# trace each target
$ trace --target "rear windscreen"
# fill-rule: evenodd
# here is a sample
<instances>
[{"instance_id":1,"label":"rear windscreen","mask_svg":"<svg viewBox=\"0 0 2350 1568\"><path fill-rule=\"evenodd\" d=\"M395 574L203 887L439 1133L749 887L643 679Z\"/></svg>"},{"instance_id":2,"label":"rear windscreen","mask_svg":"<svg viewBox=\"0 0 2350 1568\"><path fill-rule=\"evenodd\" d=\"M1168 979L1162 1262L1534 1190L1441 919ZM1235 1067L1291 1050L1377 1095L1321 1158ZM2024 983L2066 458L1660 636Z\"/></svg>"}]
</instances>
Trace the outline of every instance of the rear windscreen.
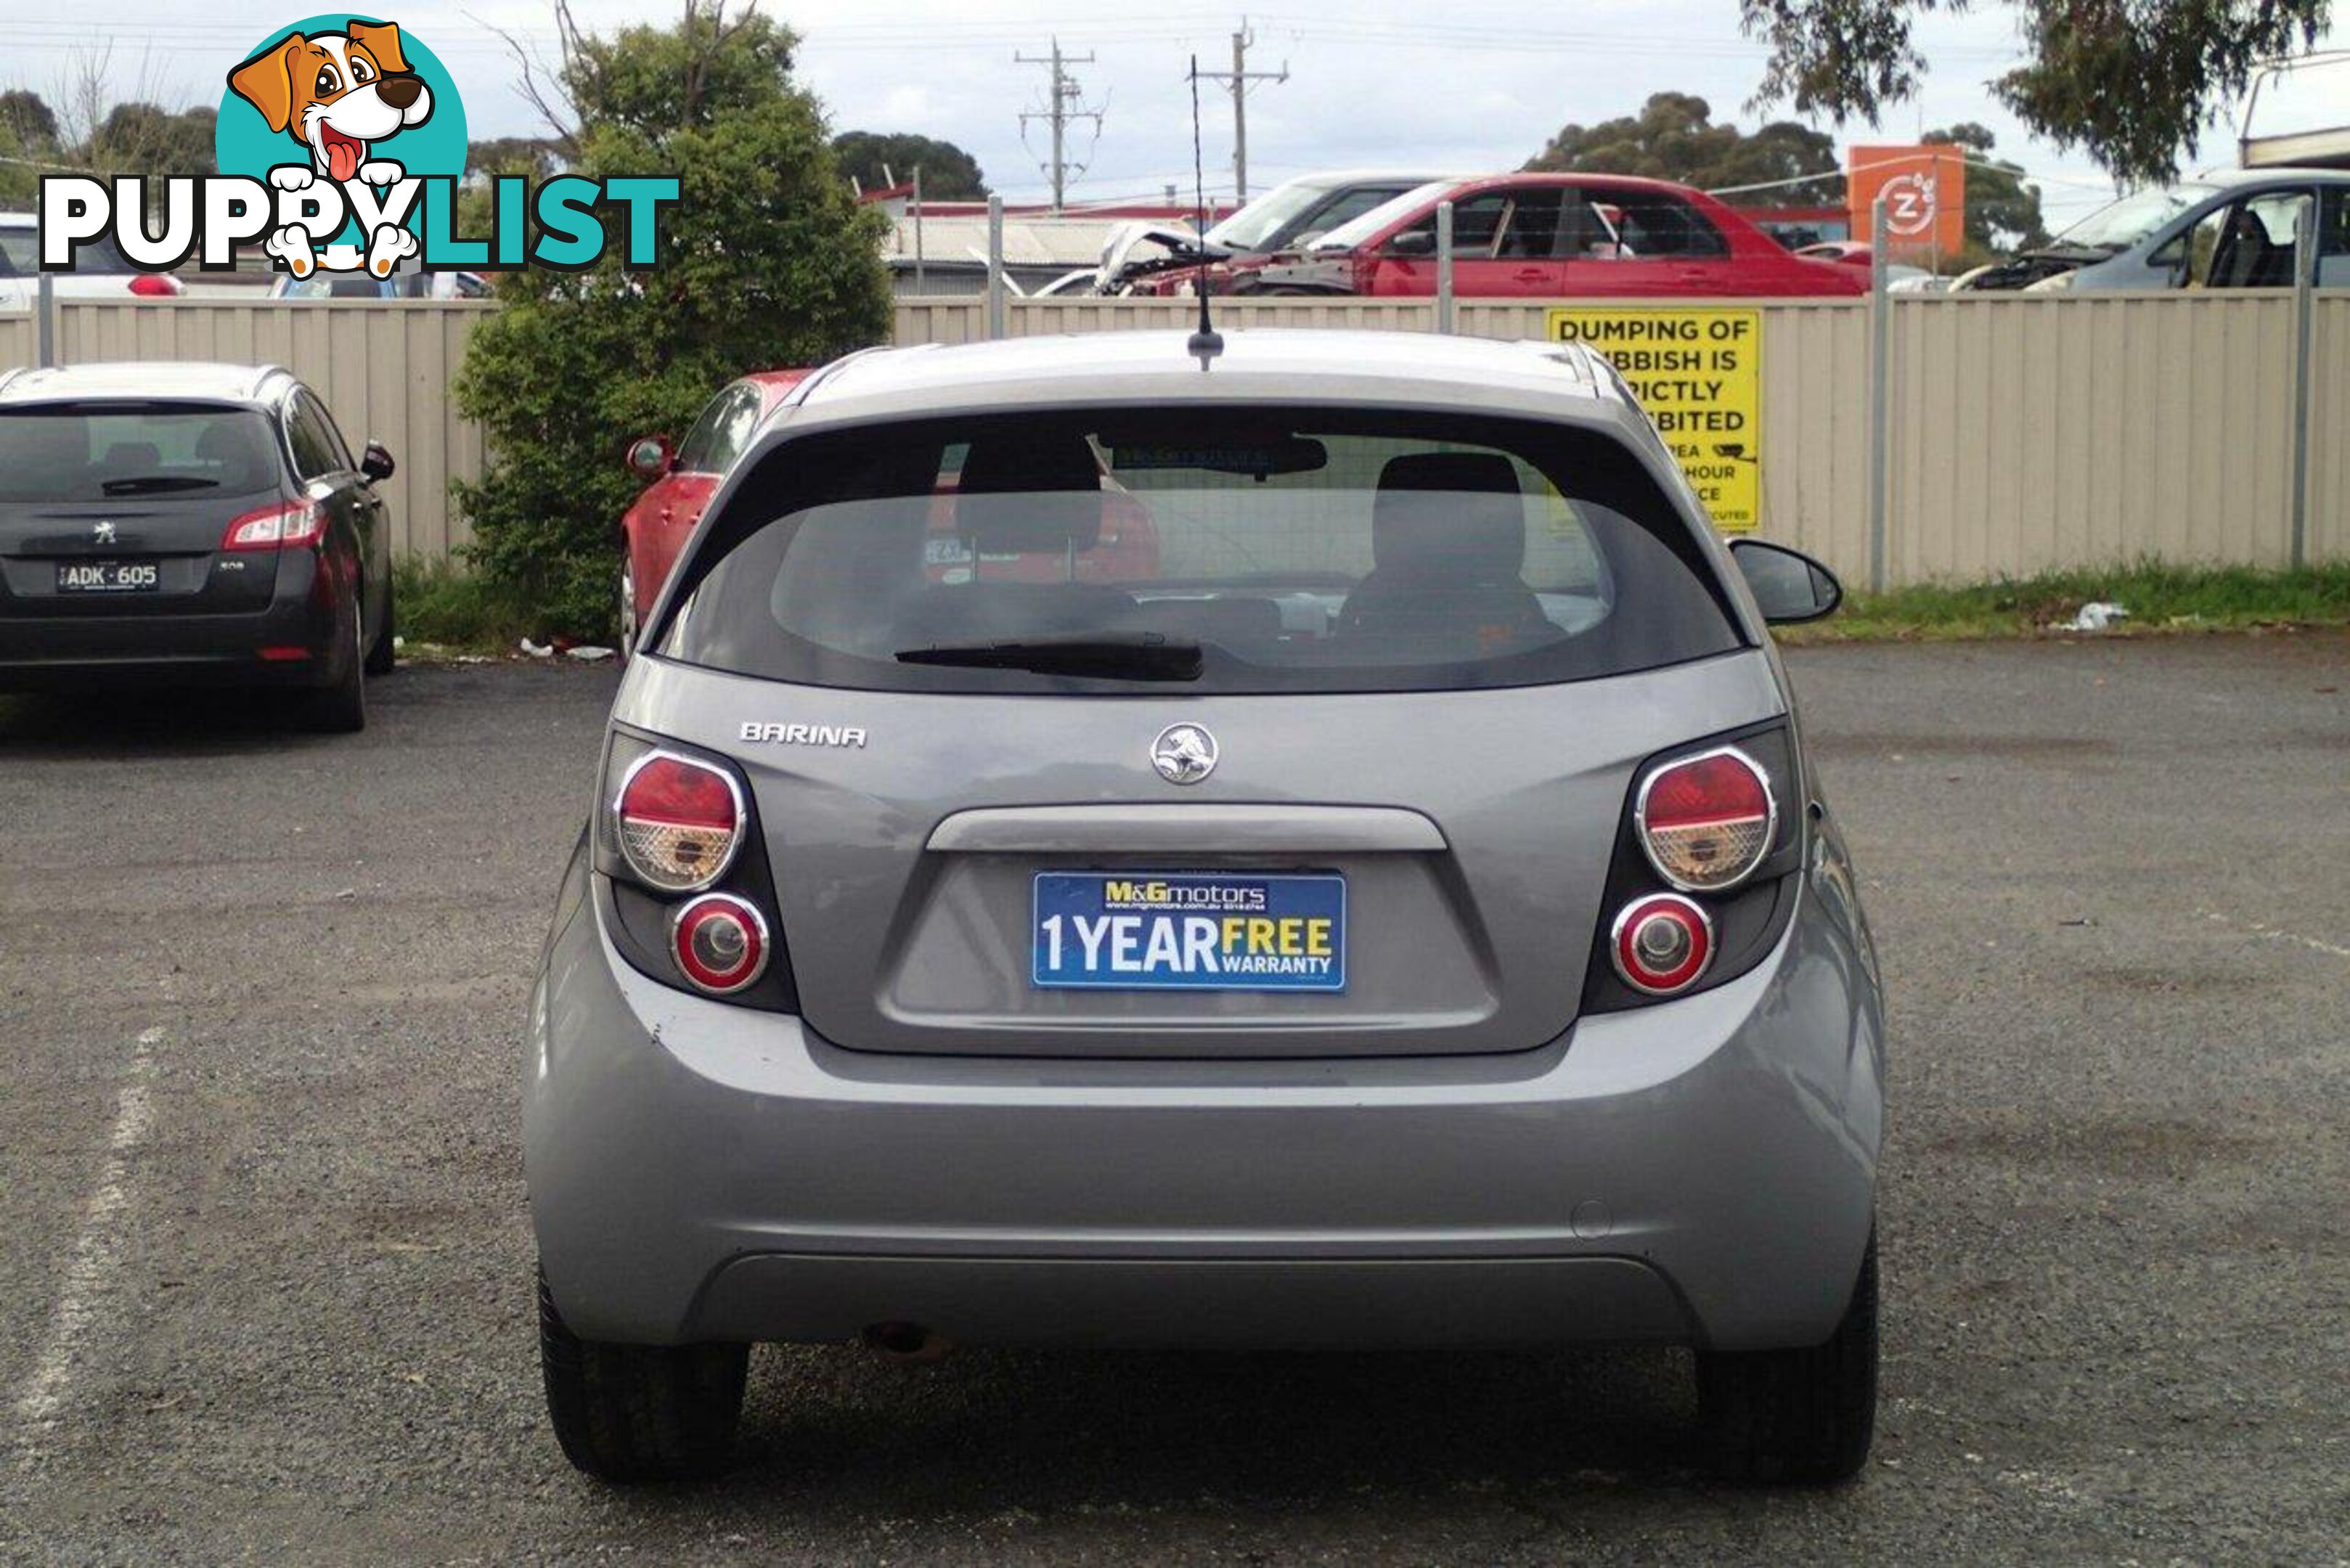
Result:
<instances>
[{"instance_id":1,"label":"rear windscreen","mask_svg":"<svg viewBox=\"0 0 2350 1568\"><path fill-rule=\"evenodd\" d=\"M275 487L281 473L270 422L262 412L243 408L109 401L0 409L0 502L94 501L136 495L203 492L241 495Z\"/></svg>"},{"instance_id":2,"label":"rear windscreen","mask_svg":"<svg viewBox=\"0 0 2350 1568\"><path fill-rule=\"evenodd\" d=\"M1199 692L1362 691L1497 687L1574 680L1659 667L1734 650L1742 641L1683 518L1630 452L1607 433L1521 421L1380 411L1167 409L990 417L856 428L789 443L759 466L685 572L681 602L656 650L681 661L742 674L830 687L941 691L1118 691L1137 679L1174 680Z\"/></svg>"}]
</instances>

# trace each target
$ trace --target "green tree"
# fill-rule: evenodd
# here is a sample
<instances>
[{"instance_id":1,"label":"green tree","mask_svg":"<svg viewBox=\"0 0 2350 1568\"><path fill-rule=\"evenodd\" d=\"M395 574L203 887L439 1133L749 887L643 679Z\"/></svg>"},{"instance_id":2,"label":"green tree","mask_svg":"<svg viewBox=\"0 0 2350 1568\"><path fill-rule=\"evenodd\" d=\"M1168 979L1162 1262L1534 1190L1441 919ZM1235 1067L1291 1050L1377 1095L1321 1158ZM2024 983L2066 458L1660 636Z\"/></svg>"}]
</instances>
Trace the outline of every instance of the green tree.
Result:
<instances>
[{"instance_id":1,"label":"green tree","mask_svg":"<svg viewBox=\"0 0 2350 1568\"><path fill-rule=\"evenodd\" d=\"M918 134L851 131L836 137L832 149L845 174L858 181L867 192L910 181L917 167L921 170L924 198L941 200L983 199L990 193L980 167L972 154L953 143Z\"/></svg>"},{"instance_id":2,"label":"green tree","mask_svg":"<svg viewBox=\"0 0 2350 1568\"><path fill-rule=\"evenodd\" d=\"M55 113L37 92L24 88L0 91L0 129L14 136L14 144L24 151L39 153L53 152L58 142L58 122Z\"/></svg>"},{"instance_id":3,"label":"green tree","mask_svg":"<svg viewBox=\"0 0 2350 1568\"><path fill-rule=\"evenodd\" d=\"M611 629L618 566L616 524L638 485L619 462L627 441L649 431L681 432L703 400L728 379L753 369L820 363L887 337L890 295L879 254L881 217L856 205L832 156L816 101L790 78L791 33L755 12L727 17L722 5L692 4L675 27L634 26L603 38L566 30L558 91L571 111L557 125L567 164L590 178L676 172L681 199L663 208L657 266L631 272L619 235L602 261L576 275L535 268L504 275L498 289L505 307L478 327L454 389L460 409L484 426L489 458L481 480L454 487L474 529L473 564L546 630L601 636Z\"/></svg>"},{"instance_id":4,"label":"green tree","mask_svg":"<svg viewBox=\"0 0 2350 1568\"><path fill-rule=\"evenodd\" d=\"M2033 128L2062 147L2080 147L2118 180L2135 183L2169 180L2182 154L2192 158L2212 112L2241 95L2259 61L2313 47L2329 22L2333 0L2007 0L2020 16L2028 60L1991 84L1995 96ZM1885 106L1912 97L1929 63L1914 41L1911 23L1922 12L1967 9L1974 0L1741 0L1744 27L1772 46L1759 100L1791 101L1803 114L1874 119Z\"/></svg>"},{"instance_id":5,"label":"green tree","mask_svg":"<svg viewBox=\"0 0 2350 1568\"><path fill-rule=\"evenodd\" d=\"M1636 175L1669 180L1706 189L1767 183L1813 174L1835 175L1840 170L1835 145L1829 136L1793 122L1772 122L1749 136L1731 124L1713 124L1708 100L1692 95L1667 91L1651 96L1638 114L1588 126L1568 123L1524 167L1535 171L1580 171ZM1787 199L1782 192L1763 192L1752 199L1768 204ZM1837 187L1825 181L1817 189L1833 192ZM1807 198L1812 187L1798 191Z\"/></svg>"},{"instance_id":6,"label":"green tree","mask_svg":"<svg viewBox=\"0 0 2350 1568\"><path fill-rule=\"evenodd\" d=\"M80 149L76 161L107 174L136 174L163 177L211 175L216 172L216 109L203 107L174 112L147 101L114 104Z\"/></svg>"},{"instance_id":7,"label":"green tree","mask_svg":"<svg viewBox=\"0 0 2350 1568\"><path fill-rule=\"evenodd\" d=\"M1970 260L1988 260L1992 254L2044 244L2048 239L2038 187L2025 182L2022 166L1994 158L1995 135L1981 125L1968 121L1948 129L1929 131L1920 139L1924 143L1957 145L1968 149L1974 157L1966 171L1966 229Z\"/></svg>"}]
</instances>

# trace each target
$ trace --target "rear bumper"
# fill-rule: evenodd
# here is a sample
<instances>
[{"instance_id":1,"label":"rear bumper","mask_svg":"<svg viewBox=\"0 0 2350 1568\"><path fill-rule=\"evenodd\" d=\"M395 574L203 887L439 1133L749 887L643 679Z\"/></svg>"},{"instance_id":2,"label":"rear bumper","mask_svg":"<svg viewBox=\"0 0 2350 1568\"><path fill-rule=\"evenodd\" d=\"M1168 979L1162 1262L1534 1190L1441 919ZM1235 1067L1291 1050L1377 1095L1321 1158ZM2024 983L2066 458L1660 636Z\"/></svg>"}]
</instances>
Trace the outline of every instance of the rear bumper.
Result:
<instances>
[{"instance_id":1,"label":"rear bumper","mask_svg":"<svg viewBox=\"0 0 2350 1568\"><path fill-rule=\"evenodd\" d=\"M37 602L18 598L0 607L0 690L41 691L111 684L320 685L338 676L348 625L340 621L335 605L313 593L316 556L295 551L281 565L268 607L253 613L162 614L146 613L48 615L27 613ZM303 657L264 659L259 649L302 649Z\"/></svg>"},{"instance_id":2,"label":"rear bumper","mask_svg":"<svg viewBox=\"0 0 2350 1568\"><path fill-rule=\"evenodd\" d=\"M1087 1062L882 1056L830 1046L795 1019L712 1003L647 981L613 953L589 899L555 937L533 1011L525 1154L541 1259L564 1316L586 1336L629 1342L842 1339L876 1322L914 1322L966 1343L1293 1345L1672 1342L1731 1349L1818 1344L1840 1317L1869 1231L1882 1120L1881 1019L1873 979L1849 932L1808 892L1775 954L1750 976L1679 1002L1586 1020L1551 1046L1513 1055L1298 1062Z\"/></svg>"}]
</instances>

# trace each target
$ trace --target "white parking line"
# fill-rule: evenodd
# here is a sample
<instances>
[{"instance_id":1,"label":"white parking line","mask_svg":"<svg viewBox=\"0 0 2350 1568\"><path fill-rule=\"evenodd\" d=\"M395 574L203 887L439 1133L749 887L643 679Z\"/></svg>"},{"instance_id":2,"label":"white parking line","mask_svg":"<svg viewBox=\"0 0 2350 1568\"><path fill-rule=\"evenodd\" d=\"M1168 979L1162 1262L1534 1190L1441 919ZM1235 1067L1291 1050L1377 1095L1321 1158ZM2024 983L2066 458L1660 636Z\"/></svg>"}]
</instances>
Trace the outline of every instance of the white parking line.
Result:
<instances>
[{"instance_id":1,"label":"white parking line","mask_svg":"<svg viewBox=\"0 0 2350 1568\"><path fill-rule=\"evenodd\" d=\"M2269 926L2258 920L2236 920L2218 912L2204 910L2205 919L2214 923L2247 931L2264 940L2280 940L2326 955L2350 960L2350 948Z\"/></svg>"},{"instance_id":2,"label":"white parking line","mask_svg":"<svg viewBox=\"0 0 2350 1568\"><path fill-rule=\"evenodd\" d=\"M36 1433L55 1422L95 1325L99 1307L120 1262L117 1223L127 1204L127 1169L130 1158L146 1138L151 1117L150 1089L153 1047L161 1042L165 1032L159 1027L144 1031L138 1038L129 1071L124 1079L99 1179L83 1211L77 1239L41 1354L13 1407L28 1443Z\"/></svg>"}]
</instances>

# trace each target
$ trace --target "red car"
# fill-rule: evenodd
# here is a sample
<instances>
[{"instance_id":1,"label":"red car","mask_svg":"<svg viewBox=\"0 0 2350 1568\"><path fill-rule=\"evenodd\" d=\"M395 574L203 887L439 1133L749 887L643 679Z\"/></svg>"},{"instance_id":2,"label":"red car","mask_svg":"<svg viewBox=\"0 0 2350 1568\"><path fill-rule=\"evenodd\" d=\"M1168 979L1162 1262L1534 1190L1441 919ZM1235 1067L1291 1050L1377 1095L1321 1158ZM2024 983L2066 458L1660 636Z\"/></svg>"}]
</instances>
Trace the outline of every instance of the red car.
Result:
<instances>
[{"instance_id":1,"label":"red car","mask_svg":"<svg viewBox=\"0 0 2350 1568\"><path fill-rule=\"evenodd\" d=\"M1233 258L1210 286L1237 295L1429 296L1436 292L1436 209L1448 198L1453 204L1453 279L1461 297L1586 297L1850 296L1866 293L1867 278L1850 267L1795 257L1733 209L1695 189L1656 180L1587 173L1520 173L1420 186L1284 256Z\"/></svg>"},{"instance_id":2,"label":"red car","mask_svg":"<svg viewBox=\"0 0 2350 1568\"><path fill-rule=\"evenodd\" d=\"M727 385L706 404L680 444L666 435L648 435L633 442L626 457L630 471L651 482L620 520L623 553L620 589L621 652L632 656L636 638L671 570L721 480L768 416L812 371L806 368L751 373Z\"/></svg>"}]
</instances>

